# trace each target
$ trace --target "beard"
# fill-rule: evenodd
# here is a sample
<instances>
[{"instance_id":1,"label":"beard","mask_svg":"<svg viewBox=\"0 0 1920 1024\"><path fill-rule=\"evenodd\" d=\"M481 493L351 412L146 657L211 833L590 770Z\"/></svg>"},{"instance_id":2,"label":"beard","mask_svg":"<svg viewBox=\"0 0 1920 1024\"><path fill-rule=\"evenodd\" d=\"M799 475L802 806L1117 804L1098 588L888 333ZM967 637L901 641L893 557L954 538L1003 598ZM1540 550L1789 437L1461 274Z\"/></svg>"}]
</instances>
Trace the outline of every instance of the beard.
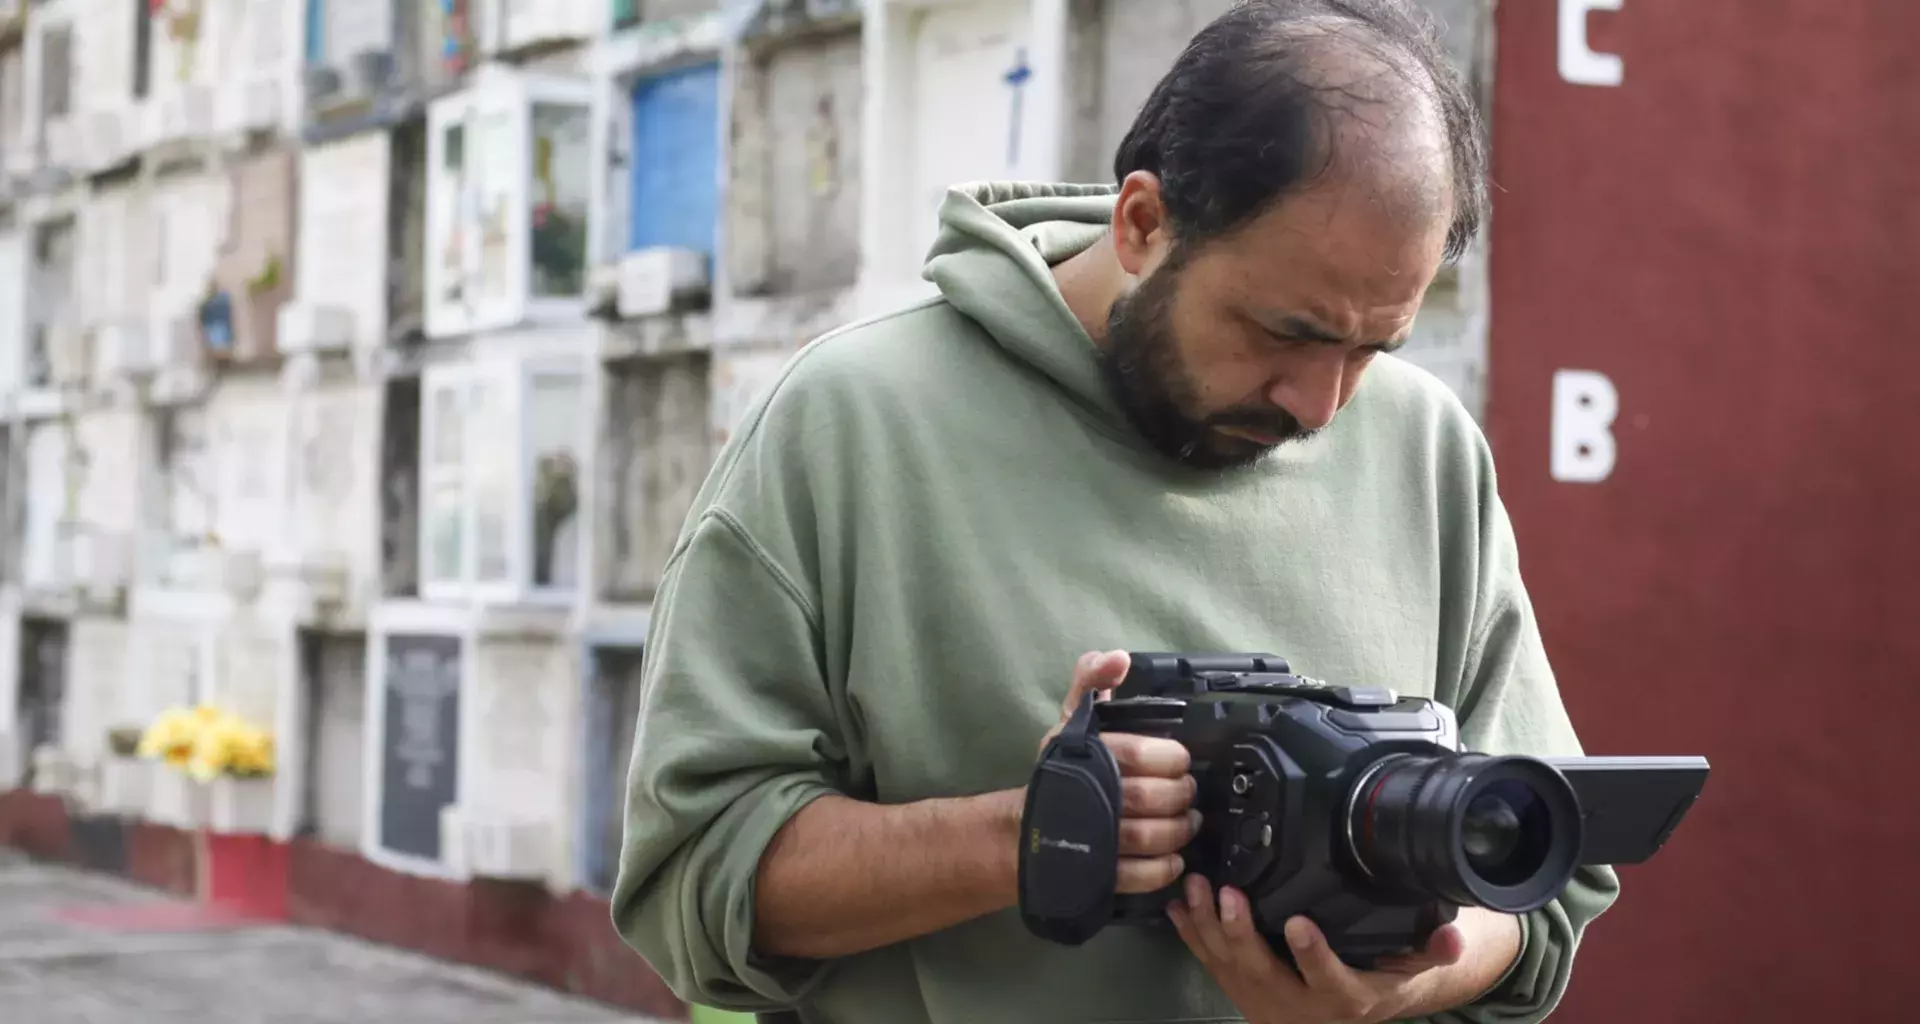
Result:
<instances>
[{"instance_id":1,"label":"beard","mask_svg":"<svg viewBox=\"0 0 1920 1024\"><path fill-rule=\"evenodd\" d=\"M1275 405L1239 406L1208 412L1202 408L1199 390L1175 343L1171 311L1180 273L1186 265L1186 258L1177 248L1165 264L1115 301L1108 316L1105 346L1097 350L1102 372L1124 415L1153 450L1188 468L1220 471L1250 466L1279 445L1313 436L1292 414ZM1278 440L1271 444L1219 432L1221 427L1242 429Z\"/></svg>"}]
</instances>

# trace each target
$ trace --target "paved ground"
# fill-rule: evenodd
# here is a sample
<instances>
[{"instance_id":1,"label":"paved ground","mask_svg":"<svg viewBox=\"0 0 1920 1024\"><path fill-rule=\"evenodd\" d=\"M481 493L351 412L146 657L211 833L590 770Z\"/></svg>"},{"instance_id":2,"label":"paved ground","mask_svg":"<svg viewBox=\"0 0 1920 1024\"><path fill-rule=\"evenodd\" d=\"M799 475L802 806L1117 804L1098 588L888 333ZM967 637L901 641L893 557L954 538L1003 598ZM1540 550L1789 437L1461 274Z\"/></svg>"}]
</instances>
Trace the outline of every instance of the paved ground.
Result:
<instances>
[{"instance_id":1,"label":"paved ground","mask_svg":"<svg viewBox=\"0 0 1920 1024\"><path fill-rule=\"evenodd\" d=\"M40 1024L377 1024L646 1024L650 1020L502 977L323 932L281 926L210 929L130 927L96 919L125 913L123 907L178 902L109 877L29 862L0 848L0 1021Z\"/></svg>"}]
</instances>

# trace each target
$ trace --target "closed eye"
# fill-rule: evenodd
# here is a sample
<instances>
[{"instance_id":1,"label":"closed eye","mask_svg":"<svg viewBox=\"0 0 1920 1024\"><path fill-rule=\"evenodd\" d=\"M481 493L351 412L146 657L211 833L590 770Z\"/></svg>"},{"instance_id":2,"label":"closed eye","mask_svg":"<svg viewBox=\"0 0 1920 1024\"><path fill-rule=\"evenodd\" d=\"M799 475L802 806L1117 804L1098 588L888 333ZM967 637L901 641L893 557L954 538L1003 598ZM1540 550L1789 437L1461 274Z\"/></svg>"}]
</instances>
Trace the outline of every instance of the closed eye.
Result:
<instances>
[{"instance_id":1,"label":"closed eye","mask_svg":"<svg viewBox=\"0 0 1920 1024\"><path fill-rule=\"evenodd\" d=\"M1274 343L1288 348L1307 344L1315 344L1346 348L1352 343L1337 333L1303 317L1291 315L1284 315L1269 319L1253 317L1253 323ZM1405 337L1352 347L1353 354L1366 356L1395 352L1405 346Z\"/></svg>"}]
</instances>

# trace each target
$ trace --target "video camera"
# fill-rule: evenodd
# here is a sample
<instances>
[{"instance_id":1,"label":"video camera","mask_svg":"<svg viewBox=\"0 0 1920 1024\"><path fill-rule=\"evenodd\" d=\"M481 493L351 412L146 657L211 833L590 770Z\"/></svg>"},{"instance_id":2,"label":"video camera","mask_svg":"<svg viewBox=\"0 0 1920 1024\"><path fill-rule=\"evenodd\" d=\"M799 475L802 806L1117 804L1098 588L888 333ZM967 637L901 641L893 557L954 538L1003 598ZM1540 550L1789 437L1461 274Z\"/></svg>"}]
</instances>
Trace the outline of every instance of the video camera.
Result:
<instances>
[{"instance_id":1,"label":"video camera","mask_svg":"<svg viewBox=\"0 0 1920 1024\"><path fill-rule=\"evenodd\" d=\"M1133 653L1129 672L1110 700L1086 699L1042 752L1027 789L1019 855L1019 908L1026 927L1041 939L1081 945L1110 923L1168 926L1165 907L1181 895L1180 882L1144 896L1115 894L1121 813L1120 773L1100 733L1134 733L1174 739L1188 748L1204 823L1183 854L1188 870L1245 892L1258 930L1287 959L1281 928L1292 915L1314 919L1342 960L1364 970L1379 956L1416 949L1465 905L1519 915L1557 898L1580 865L1638 864L1658 851L1697 799L1710 768L1702 757L1527 757L1461 751L1453 710L1427 698L1404 697L1385 687L1335 685L1296 674L1278 655Z\"/></svg>"}]
</instances>

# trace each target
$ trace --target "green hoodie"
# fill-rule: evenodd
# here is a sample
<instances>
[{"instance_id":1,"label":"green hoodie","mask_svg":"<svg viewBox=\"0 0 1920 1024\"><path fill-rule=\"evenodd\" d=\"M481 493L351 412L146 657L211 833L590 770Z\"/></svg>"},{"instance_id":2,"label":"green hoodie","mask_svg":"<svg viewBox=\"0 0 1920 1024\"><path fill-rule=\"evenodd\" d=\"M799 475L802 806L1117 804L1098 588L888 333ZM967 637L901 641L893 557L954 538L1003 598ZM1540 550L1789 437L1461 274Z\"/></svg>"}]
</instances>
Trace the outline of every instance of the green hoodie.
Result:
<instances>
[{"instance_id":1,"label":"green hoodie","mask_svg":"<svg viewBox=\"0 0 1920 1024\"><path fill-rule=\"evenodd\" d=\"M1353 400L1315 440L1284 446L1251 470L1218 476L1180 469L1148 451L1106 392L1088 336L1070 313L1047 270L1103 233L1115 194L1109 187L989 184L952 191L925 274L941 297L828 334L803 349L747 415L698 495L654 603L626 812L626 842L611 911L618 930L686 1001L746 1011L798 1005L807 1021L853 1024L1237 1021L1243 1019L1173 933L1111 926L1083 947L1055 946L1027 934L1013 908L923 938L829 963L767 962L750 951L755 863L775 831L813 797L835 792L887 804L1023 786L1042 735L1055 724L1075 657L1087 649L1274 651L1313 677L1395 686L1454 706L1468 747L1492 752L1581 753L1536 631L1485 439L1451 392L1430 375L1394 357L1377 357ZM1586 870L1559 901L1525 918L1522 960L1480 1004L1443 1020L1539 1021L1563 994L1578 936L1618 895L1613 872Z\"/></svg>"}]
</instances>

